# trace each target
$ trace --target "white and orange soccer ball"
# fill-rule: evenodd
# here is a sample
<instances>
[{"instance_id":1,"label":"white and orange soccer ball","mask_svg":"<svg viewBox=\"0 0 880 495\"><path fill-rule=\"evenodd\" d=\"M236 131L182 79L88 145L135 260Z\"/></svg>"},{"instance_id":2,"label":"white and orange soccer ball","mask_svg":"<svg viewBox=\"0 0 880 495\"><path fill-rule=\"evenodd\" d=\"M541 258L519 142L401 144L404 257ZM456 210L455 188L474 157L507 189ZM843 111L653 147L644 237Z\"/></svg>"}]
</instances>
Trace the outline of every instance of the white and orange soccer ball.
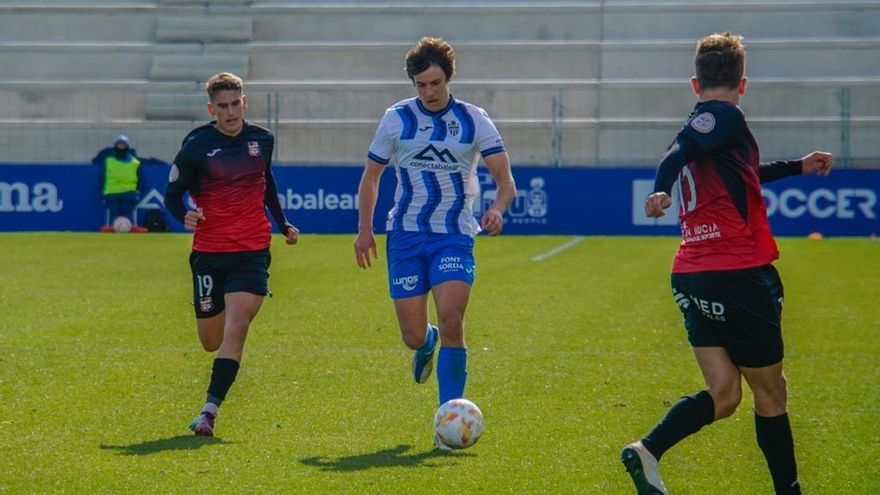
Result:
<instances>
[{"instance_id":1,"label":"white and orange soccer ball","mask_svg":"<svg viewBox=\"0 0 880 495\"><path fill-rule=\"evenodd\" d=\"M440 406L435 415L434 422L434 430L436 446L443 450L455 450L468 448L477 442L481 436L484 428L484 420L480 409L472 402L465 399L453 399Z\"/></svg>"}]
</instances>

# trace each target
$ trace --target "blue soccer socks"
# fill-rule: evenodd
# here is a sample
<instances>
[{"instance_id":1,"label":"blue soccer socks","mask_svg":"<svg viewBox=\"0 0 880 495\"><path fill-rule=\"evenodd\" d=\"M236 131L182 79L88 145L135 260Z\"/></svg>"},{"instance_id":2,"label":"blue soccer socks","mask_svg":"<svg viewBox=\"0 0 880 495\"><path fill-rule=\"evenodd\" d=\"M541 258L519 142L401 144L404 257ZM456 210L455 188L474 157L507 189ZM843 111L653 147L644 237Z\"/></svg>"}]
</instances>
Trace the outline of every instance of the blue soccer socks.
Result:
<instances>
[{"instance_id":1,"label":"blue soccer socks","mask_svg":"<svg viewBox=\"0 0 880 495\"><path fill-rule=\"evenodd\" d=\"M463 397L467 378L467 348L446 347L441 346L439 352L437 366L437 371L439 390L439 400L441 405L449 400Z\"/></svg>"}]
</instances>

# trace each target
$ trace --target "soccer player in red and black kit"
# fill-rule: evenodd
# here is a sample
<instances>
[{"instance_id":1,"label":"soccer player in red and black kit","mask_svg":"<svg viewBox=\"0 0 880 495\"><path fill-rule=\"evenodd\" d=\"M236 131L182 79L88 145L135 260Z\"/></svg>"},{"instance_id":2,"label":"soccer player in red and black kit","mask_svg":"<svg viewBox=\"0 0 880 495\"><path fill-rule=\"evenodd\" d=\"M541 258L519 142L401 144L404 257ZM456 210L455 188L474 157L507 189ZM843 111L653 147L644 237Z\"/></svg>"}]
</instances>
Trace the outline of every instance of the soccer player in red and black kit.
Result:
<instances>
[{"instance_id":1,"label":"soccer player in red and black kit","mask_svg":"<svg viewBox=\"0 0 880 495\"><path fill-rule=\"evenodd\" d=\"M209 99L208 110L215 120L192 131L186 136L172 166L164 205L189 231L195 231L190 262L193 277L195 313L199 337L205 350L216 353L205 406L189 428L198 436L213 436L214 423L218 410L237 374L249 325L256 315L268 290L268 270L270 263L271 224L266 214L267 206L288 244L297 244L299 231L286 220L278 198L271 167L274 137L269 131L243 120L247 100L241 78L229 73L220 73L210 78L206 86ZM198 208L188 210L184 204L183 194L188 191Z\"/></svg>"},{"instance_id":2,"label":"soccer player in red and black kit","mask_svg":"<svg viewBox=\"0 0 880 495\"><path fill-rule=\"evenodd\" d=\"M787 412L787 386L783 371L783 343L781 329L783 286L772 262L778 258L778 250L770 230L760 184L792 175L829 172L832 156L817 150L799 160L759 164L759 149L738 104L746 90L745 51L741 36L725 33L706 36L697 43L695 62L696 74L691 83L700 100L658 165L653 193L646 198L645 211L650 218L662 217L671 203L671 190L676 183L680 200L679 218L683 237L673 263L671 281L673 296L682 311L689 341L708 388L678 401L644 438L623 448L622 460L640 495L668 493L658 473L658 461L669 448L712 422L730 416L741 401L743 376L754 394L756 439L764 454L777 494L800 494L791 429Z\"/></svg>"}]
</instances>

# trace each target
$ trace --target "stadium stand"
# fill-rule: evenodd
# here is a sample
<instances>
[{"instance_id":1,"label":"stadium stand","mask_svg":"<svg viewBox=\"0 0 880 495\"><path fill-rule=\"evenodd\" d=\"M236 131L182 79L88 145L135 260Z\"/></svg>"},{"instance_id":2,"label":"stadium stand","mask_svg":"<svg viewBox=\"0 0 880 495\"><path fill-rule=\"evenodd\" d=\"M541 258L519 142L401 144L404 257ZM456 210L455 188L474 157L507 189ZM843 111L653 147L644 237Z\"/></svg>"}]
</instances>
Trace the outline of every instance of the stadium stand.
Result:
<instances>
[{"instance_id":1,"label":"stadium stand","mask_svg":"<svg viewBox=\"0 0 880 495\"><path fill-rule=\"evenodd\" d=\"M403 53L422 35L444 36L457 48L459 73L452 88L455 94L486 107L500 128L517 165L653 165L695 102L688 88L695 39L710 32L732 30L746 36L751 86L743 104L766 159L789 157L817 147L830 150L850 166L877 166L880 151L880 2L795 0L738 1L636 0L518 2L510 0L448 1L441 5L421 5L412 1L177 0L142 1L0 0L0 162L84 162L100 144L123 132L136 139L142 152L170 160L187 130L205 118L202 83L220 69L238 73L247 79L251 120L269 126L278 134L280 163L359 164L385 107L414 93L403 72Z\"/></svg>"}]
</instances>

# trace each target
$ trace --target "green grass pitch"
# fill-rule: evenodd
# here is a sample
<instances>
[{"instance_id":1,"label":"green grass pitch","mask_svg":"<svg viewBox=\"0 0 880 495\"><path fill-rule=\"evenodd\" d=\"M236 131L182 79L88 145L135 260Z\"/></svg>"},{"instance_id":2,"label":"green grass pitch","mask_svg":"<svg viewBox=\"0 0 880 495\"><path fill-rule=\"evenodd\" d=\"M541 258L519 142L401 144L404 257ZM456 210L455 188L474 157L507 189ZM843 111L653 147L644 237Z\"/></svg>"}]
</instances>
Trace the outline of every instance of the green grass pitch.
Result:
<instances>
[{"instance_id":1,"label":"green grass pitch","mask_svg":"<svg viewBox=\"0 0 880 495\"><path fill-rule=\"evenodd\" d=\"M645 433L679 397L703 387L669 290L668 272L677 238L590 238L542 262L531 258L569 241L569 237L479 237L477 244L478 274L466 320L470 376L466 395L482 407L487 423L483 438L470 450L446 455L431 449L431 419L436 407L436 380L419 387L409 376L410 353L401 344L387 288L383 238L379 238L381 260L369 271L358 270L353 259L353 236L305 236L294 249L275 239L270 284L274 292L252 326L240 375L219 415L215 439L194 438L185 427L202 405L212 357L198 345L190 304L189 235L5 234L0 236L0 493L236 493L371 494L500 493L629 494L632 485L618 459L621 446ZM880 243L867 239L781 239L779 268L786 288L785 332L792 421L802 483L807 494L880 494ZM750 392L736 413L679 444L664 457L661 469L667 485L674 494L770 494L770 478L754 439Z\"/></svg>"}]
</instances>

